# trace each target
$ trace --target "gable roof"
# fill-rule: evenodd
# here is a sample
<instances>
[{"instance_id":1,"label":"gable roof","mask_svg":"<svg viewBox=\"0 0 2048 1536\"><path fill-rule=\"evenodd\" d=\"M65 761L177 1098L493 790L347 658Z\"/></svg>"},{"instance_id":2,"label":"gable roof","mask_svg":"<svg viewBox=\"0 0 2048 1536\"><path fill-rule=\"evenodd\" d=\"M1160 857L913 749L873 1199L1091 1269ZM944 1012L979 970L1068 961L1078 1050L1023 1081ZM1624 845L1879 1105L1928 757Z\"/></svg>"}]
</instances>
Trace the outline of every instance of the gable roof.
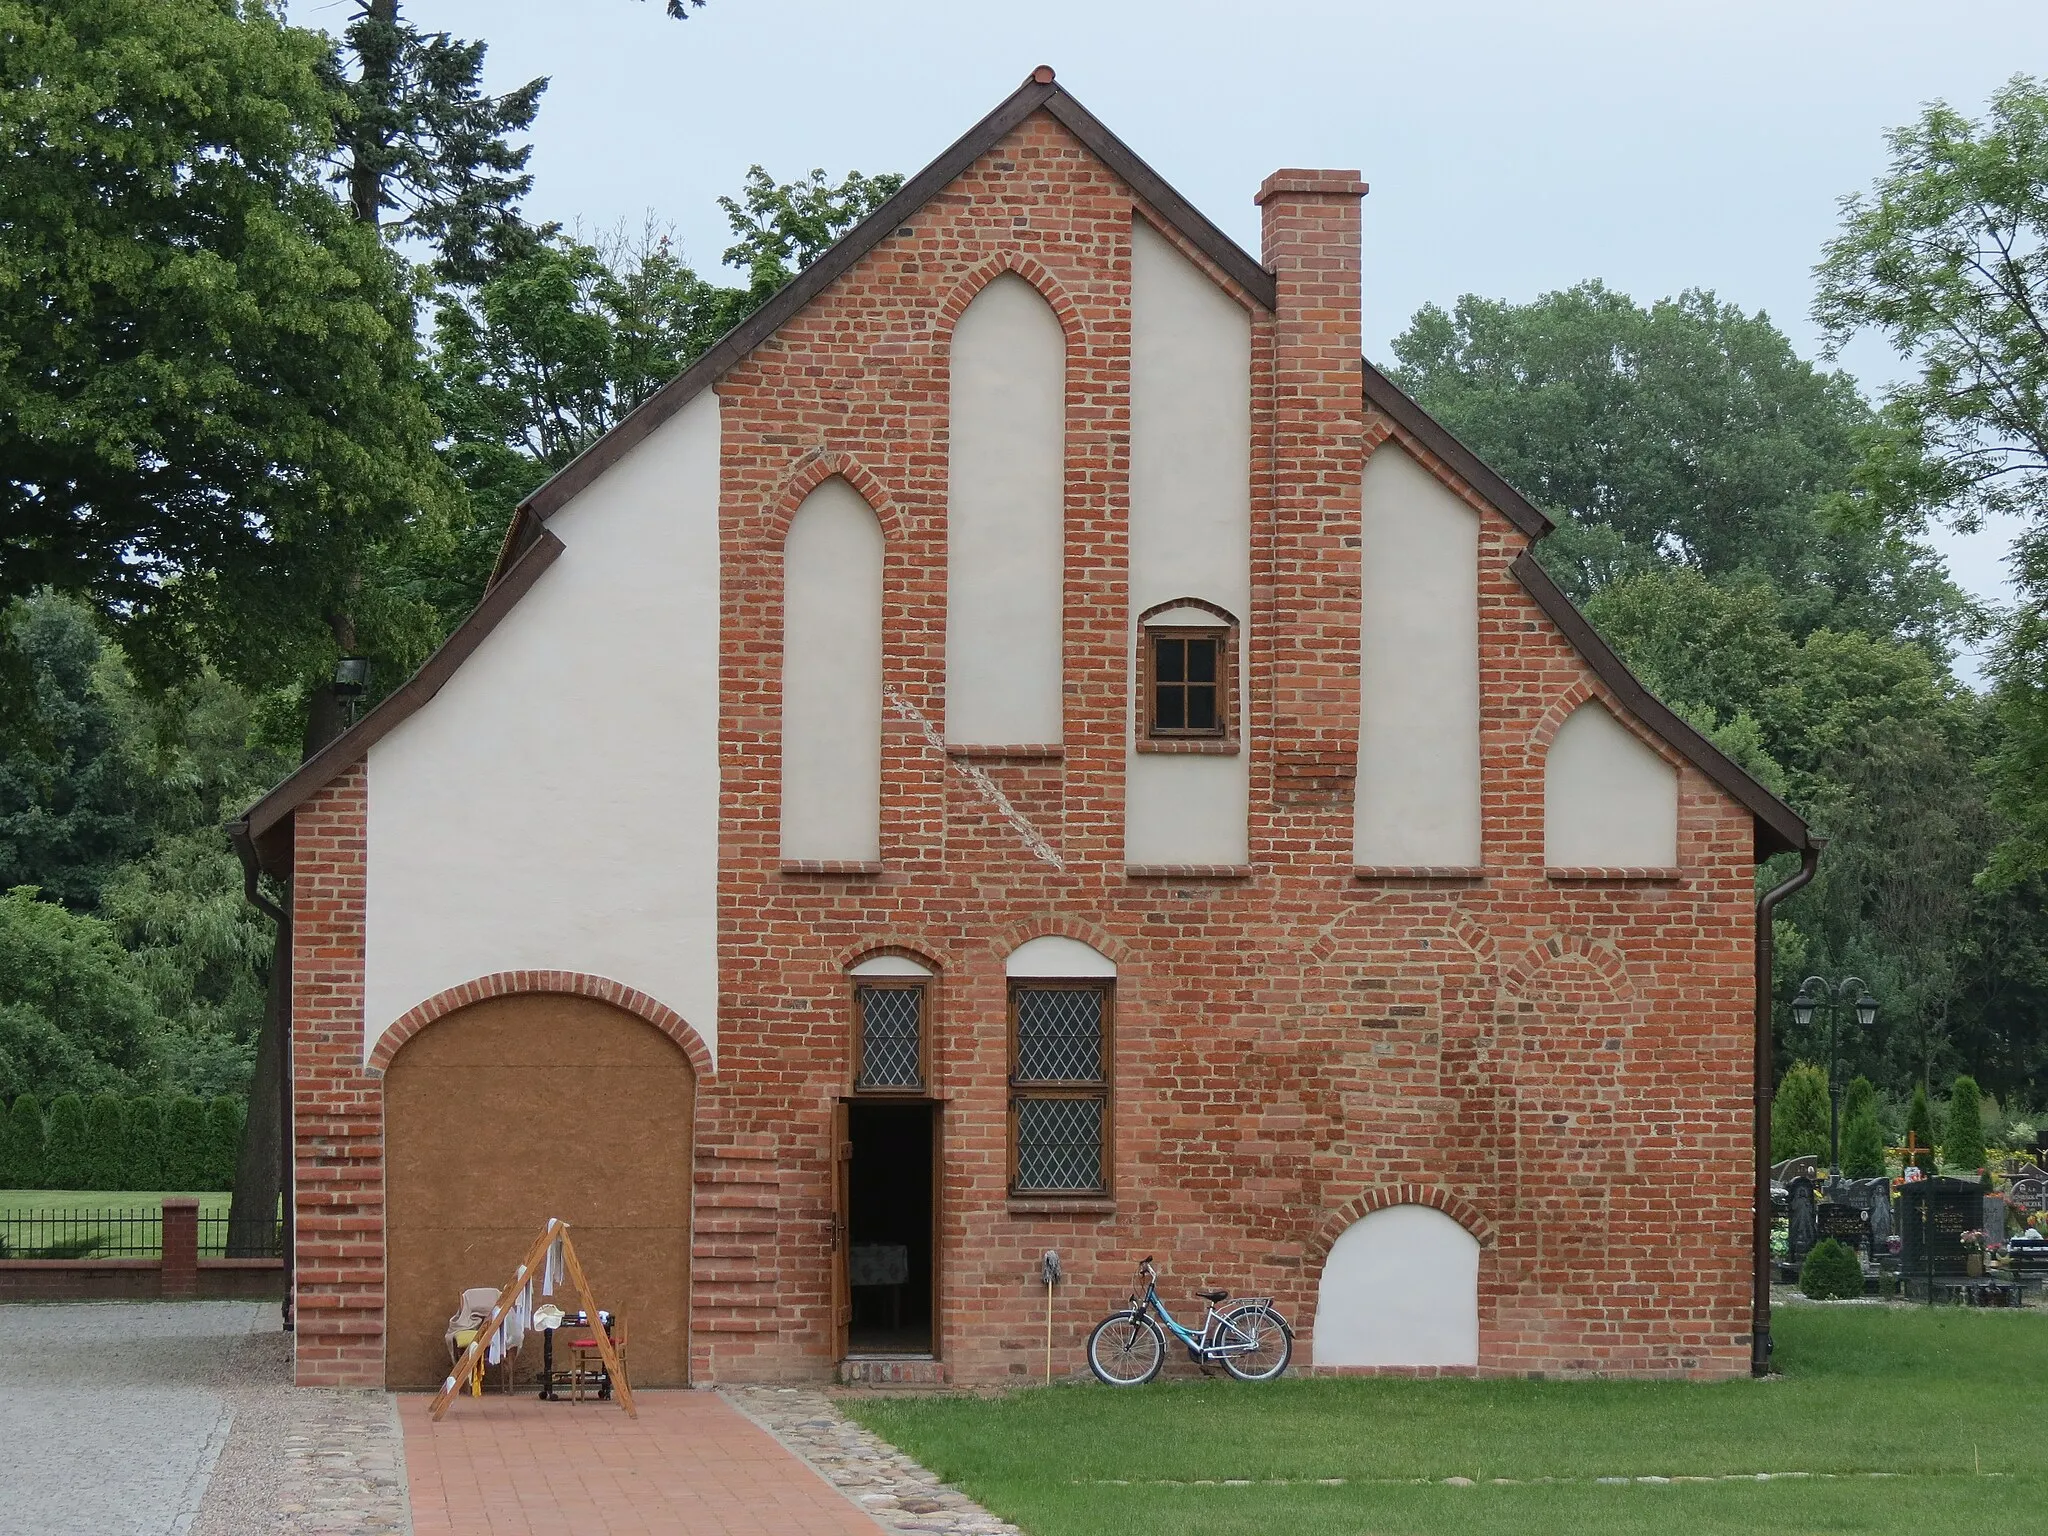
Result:
<instances>
[{"instance_id":1,"label":"gable roof","mask_svg":"<svg viewBox=\"0 0 2048 1536\"><path fill-rule=\"evenodd\" d=\"M288 872L293 811L366 755L372 745L432 698L564 549L545 525L548 519L696 396L708 389L1034 112L1043 110L1061 123L1158 215L1269 311L1276 303L1276 278L1179 193L1039 66L1021 86L790 283L526 498L514 513L484 598L411 678L249 808L228 830L243 858L281 876ZM1650 728L1755 814L1758 855L1807 846L1807 826L1792 810L1648 692L1525 550L1510 568L1613 693ZM1553 522L1371 364L1361 358L1364 397L1450 467L1533 541L1551 532Z\"/></svg>"}]
</instances>

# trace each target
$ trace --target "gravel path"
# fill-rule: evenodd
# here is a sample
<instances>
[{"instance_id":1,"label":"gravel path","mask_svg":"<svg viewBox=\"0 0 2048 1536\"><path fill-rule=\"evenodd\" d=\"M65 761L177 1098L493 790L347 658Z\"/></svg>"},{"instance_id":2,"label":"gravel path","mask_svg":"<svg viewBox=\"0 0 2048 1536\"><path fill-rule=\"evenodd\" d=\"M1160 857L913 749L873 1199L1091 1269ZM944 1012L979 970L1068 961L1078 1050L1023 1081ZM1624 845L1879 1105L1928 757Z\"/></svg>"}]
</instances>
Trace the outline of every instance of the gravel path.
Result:
<instances>
[{"instance_id":1,"label":"gravel path","mask_svg":"<svg viewBox=\"0 0 2048 1536\"><path fill-rule=\"evenodd\" d=\"M943 1533L947 1536L1022 1536L1019 1528L997 1517L903 1453L845 1417L823 1391L759 1386L721 1386L720 1394L809 1463L890 1531L905 1533Z\"/></svg>"},{"instance_id":2,"label":"gravel path","mask_svg":"<svg viewBox=\"0 0 2048 1536\"><path fill-rule=\"evenodd\" d=\"M401 1440L391 1399L377 1392L296 1391L289 1386L289 1339L278 1331L274 1301L0 1305L0 1536L271 1536L275 1533L358 1532L387 1536L408 1532Z\"/></svg>"}]
</instances>

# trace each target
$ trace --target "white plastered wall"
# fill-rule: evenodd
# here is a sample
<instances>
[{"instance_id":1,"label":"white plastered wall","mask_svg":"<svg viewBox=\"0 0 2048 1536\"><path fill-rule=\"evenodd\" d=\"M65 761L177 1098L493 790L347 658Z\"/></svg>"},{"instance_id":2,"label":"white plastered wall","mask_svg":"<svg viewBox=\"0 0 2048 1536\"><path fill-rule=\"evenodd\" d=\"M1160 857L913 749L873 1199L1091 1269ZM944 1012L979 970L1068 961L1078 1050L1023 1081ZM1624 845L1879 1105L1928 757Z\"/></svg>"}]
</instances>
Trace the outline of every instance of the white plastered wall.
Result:
<instances>
[{"instance_id":1,"label":"white plastered wall","mask_svg":"<svg viewBox=\"0 0 2048 1536\"><path fill-rule=\"evenodd\" d=\"M1063 735L1062 655L1063 615L1065 336L1057 317L1036 288L1012 273L994 279L974 298L955 326L950 355L946 737L951 743L1001 745L1058 743Z\"/></svg>"},{"instance_id":2,"label":"white plastered wall","mask_svg":"<svg viewBox=\"0 0 2048 1536\"><path fill-rule=\"evenodd\" d=\"M1476 867L1481 864L1480 701L1478 638L1478 513L1391 441L1377 448L1366 462L1362 490L1360 744L1354 816L1354 858L1359 865Z\"/></svg>"},{"instance_id":3,"label":"white plastered wall","mask_svg":"<svg viewBox=\"0 0 2048 1536\"><path fill-rule=\"evenodd\" d=\"M1328 1254L1319 1288L1313 1339L1313 1363L1317 1366L1469 1366L1478 1364L1478 1243L1457 1221L1431 1207L1402 1203L1370 1212L1340 1235Z\"/></svg>"},{"instance_id":4,"label":"white plastered wall","mask_svg":"<svg viewBox=\"0 0 2048 1536\"><path fill-rule=\"evenodd\" d=\"M879 814L881 778L883 535L873 511L849 483L835 475L808 495L791 522L784 546L784 629L781 754L781 852L789 860L862 862L879 860Z\"/></svg>"},{"instance_id":5,"label":"white plastered wall","mask_svg":"<svg viewBox=\"0 0 2048 1536\"><path fill-rule=\"evenodd\" d=\"M1552 867L1674 867L1677 863L1678 781L1676 771L1594 699L1573 710L1553 737L1545 761L1546 863Z\"/></svg>"},{"instance_id":6,"label":"white plastered wall","mask_svg":"<svg viewBox=\"0 0 2048 1536\"><path fill-rule=\"evenodd\" d=\"M1250 316L1142 218L1133 222L1130 518L1131 656L1136 659L1136 617L1150 607L1182 597L1200 598L1225 608L1237 618L1236 679L1238 755L1138 753L1134 709L1127 769L1125 855L1132 864L1242 864L1247 855L1249 715L1245 678L1250 634Z\"/></svg>"},{"instance_id":7,"label":"white plastered wall","mask_svg":"<svg viewBox=\"0 0 2048 1536\"><path fill-rule=\"evenodd\" d=\"M430 701L369 750L365 1051L404 1013L427 998L483 975L513 969L563 969L608 977L638 988L677 1011L716 1052L716 898L718 833L719 405L708 390L663 424L549 521L565 551Z\"/></svg>"}]
</instances>

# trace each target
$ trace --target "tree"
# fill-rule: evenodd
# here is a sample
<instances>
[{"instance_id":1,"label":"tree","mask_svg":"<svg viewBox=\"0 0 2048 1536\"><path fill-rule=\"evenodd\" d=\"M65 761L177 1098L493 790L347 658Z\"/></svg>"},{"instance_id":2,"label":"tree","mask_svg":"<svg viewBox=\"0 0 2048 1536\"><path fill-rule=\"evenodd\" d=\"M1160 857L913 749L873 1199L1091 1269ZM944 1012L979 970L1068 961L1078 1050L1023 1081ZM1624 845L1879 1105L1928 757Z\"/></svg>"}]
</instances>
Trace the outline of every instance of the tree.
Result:
<instances>
[{"instance_id":1,"label":"tree","mask_svg":"<svg viewBox=\"0 0 2048 1536\"><path fill-rule=\"evenodd\" d=\"M1840 1161L1844 1175L1853 1178L1879 1177L1886 1173L1885 1149L1874 1086L1868 1078L1858 1075L1850 1084L1845 1094L1842 1112Z\"/></svg>"},{"instance_id":2,"label":"tree","mask_svg":"<svg viewBox=\"0 0 2048 1536\"><path fill-rule=\"evenodd\" d=\"M1956 1078L1951 1088L1945 1132L1941 1150L1943 1158L1950 1166L1970 1170L1982 1168L1987 1162L1980 1089L1974 1078L1962 1074Z\"/></svg>"},{"instance_id":3,"label":"tree","mask_svg":"<svg viewBox=\"0 0 2048 1536\"><path fill-rule=\"evenodd\" d=\"M1906 1122L1906 1147L1920 1149L1916 1157L1910 1150L1908 1166L1918 1166L1928 1177L1938 1173L1937 1142L1931 1109L1924 1083L1915 1086Z\"/></svg>"},{"instance_id":4,"label":"tree","mask_svg":"<svg viewBox=\"0 0 2048 1536\"><path fill-rule=\"evenodd\" d=\"M44 1181L48 1188L61 1190L91 1189L91 1158L84 1101L75 1093L63 1093L52 1100L46 1121Z\"/></svg>"},{"instance_id":5,"label":"tree","mask_svg":"<svg viewBox=\"0 0 2048 1536\"><path fill-rule=\"evenodd\" d=\"M1859 1299L1864 1293L1864 1275L1854 1250L1836 1239L1828 1238L1817 1243L1804 1260L1799 1280L1799 1288L1804 1295L1815 1300Z\"/></svg>"},{"instance_id":6,"label":"tree","mask_svg":"<svg viewBox=\"0 0 2048 1536\"><path fill-rule=\"evenodd\" d=\"M87 1106L85 1136L87 1151L86 1181L82 1187L97 1190L123 1190L128 1150L123 1100L118 1094L103 1091L92 1096Z\"/></svg>"},{"instance_id":7,"label":"tree","mask_svg":"<svg viewBox=\"0 0 2048 1536\"><path fill-rule=\"evenodd\" d=\"M237 1156L242 1136L242 1108L240 1100L227 1096L216 1096L206 1105L206 1126L207 1148L205 1189L228 1190L233 1187Z\"/></svg>"},{"instance_id":8,"label":"tree","mask_svg":"<svg viewBox=\"0 0 2048 1536\"><path fill-rule=\"evenodd\" d=\"M397 538L445 493L416 373L410 296L398 266L321 187L316 160L330 149L337 110L319 37L285 25L256 0L0 0L0 137L11 149L0 186L0 601L49 587L89 599L152 680L187 675L203 654L231 673L263 684L318 673L333 648L324 620L354 571L353 551Z\"/></svg>"},{"instance_id":9,"label":"tree","mask_svg":"<svg viewBox=\"0 0 2048 1536\"><path fill-rule=\"evenodd\" d=\"M1819 268L1815 314L1837 349L1858 331L1875 331L1918 368L1918 378L1892 389L1887 412L1905 446L1877 472L1951 508L1960 526L1974 526L1988 514L2011 513L2026 520L2013 564L2023 600L1991 655L2005 734L1993 758L1999 777L1998 807L2013 823L1991 870L2005 884L2048 868L2048 619L2048 261L2048 85L2020 74L1993 95L1985 120L1973 121L1940 102L1889 135L1891 162L1869 193L1843 199L1841 233L1828 244Z\"/></svg>"},{"instance_id":10,"label":"tree","mask_svg":"<svg viewBox=\"0 0 2048 1536\"><path fill-rule=\"evenodd\" d=\"M23 887L0 896L0 993L11 1000L0 1012L0 1091L54 1094L116 1086L145 1063L147 1039L159 1022L144 991L135 983L128 958L105 923L37 899L34 889Z\"/></svg>"},{"instance_id":11,"label":"tree","mask_svg":"<svg viewBox=\"0 0 2048 1536\"><path fill-rule=\"evenodd\" d=\"M1772 1108L1772 1157L1777 1161L1809 1155L1825 1158L1828 1152L1829 1106L1826 1075L1818 1065L1801 1061L1780 1082Z\"/></svg>"},{"instance_id":12,"label":"tree","mask_svg":"<svg viewBox=\"0 0 2048 1536\"><path fill-rule=\"evenodd\" d=\"M209 1156L206 1107L198 1098L188 1095L180 1095L169 1100L164 1110L160 1134L160 1162L165 1189L174 1192L197 1192L208 1188Z\"/></svg>"},{"instance_id":13,"label":"tree","mask_svg":"<svg viewBox=\"0 0 2048 1536\"><path fill-rule=\"evenodd\" d=\"M1862 444L1879 426L1847 375L1814 369L1771 322L1694 289L1645 309L1596 281L1517 305L1465 295L1451 312L1425 305L1394 344L1397 379L1418 401L1557 521L1558 530L1536 547L1547 568L1576 599L1626 575L1678 565L1710 578L1774 590L1796 635L1822 622L1912 636L1940 648L1968 607L1928 551L1914 540L1920 508L1880 497L1859 476Z\"/></svg>"},{"instance_id":14,"label":"tree","mask_svg":"<svg viewBox=\"0 0 2048 1536\"><path fill-rule=\"evenodd\" d=\"M45 1167L45 1126L39 1100L35 1094L24 1092L15 1097L4 1122L0 1124L0 1154L0 1187L29 1190L42 1188Z\"/></svg>"},{"instance_id":15,"label":"tree","mask_svg":"<svg viewBox=\"0 0 2048 1536\"><path fill-rule=\"evenodd\" d=\"M131 1098L126 1107L128 1160L124 1168L121 1188L133 1191L155 1191L165 1188L159 1150L161 1112L158 1099L148 1096Z\"/></svg>"}]
</instances>

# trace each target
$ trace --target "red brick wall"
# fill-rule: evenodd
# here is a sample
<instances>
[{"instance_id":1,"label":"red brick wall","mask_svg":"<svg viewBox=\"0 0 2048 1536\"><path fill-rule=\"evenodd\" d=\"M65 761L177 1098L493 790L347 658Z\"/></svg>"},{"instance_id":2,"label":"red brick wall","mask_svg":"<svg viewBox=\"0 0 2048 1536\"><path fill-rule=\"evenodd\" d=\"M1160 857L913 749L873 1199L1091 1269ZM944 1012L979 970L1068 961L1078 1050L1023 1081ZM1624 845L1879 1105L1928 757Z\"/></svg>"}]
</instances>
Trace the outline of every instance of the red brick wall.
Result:
<instances>
[{"instance_id":1,"label":"red brick wall","mask_svg":"<svg viewBox=\"0 0 2048 1536\"><path fill-rule=\"evenodd\" d=\"M1172 1300L1203 1281L1278 1297L1307 1352L1322 1258L1348 1219L1395 1198L1428 1200L1481 1235L1481 1369L1732 1374L1746 1370L1751 826L1746 812L1686 765L1678 876L1555 880L1543 869L1543 748L1567 705L1601 688L1506 569L1526 540L1413 441L1403 445L1480 507L1484 878L1356 878L1350 864L1356 719L1359 455L1397 432L1359 404L1356 187L1322 172L1268 184L1267 256L1280 265L1281 314L1255 310L1250 878L1131 879L1121 861L1129 653L1125 572L1131 193L1048 117L1030 119L723 380L720 1055L699 1091L693 1329L696 1379L817 1378L831 1372L829 1122L850 1080L849 963L878 946L920 953L938 970L932 1067L943 1111L941 1354L955 1380L1000 1380L1034 1371L1044 1337L1038 1254L1056 1246L1067 1262L1055 1340L1069 1369L1091 1322L1124 1297L1137 1258L1158 1253ZM968 296L1001 269L1039 284L1068 326L1066 713L1063 752L974 763L1058 854L1059 868L1041 858L928 730L943 720L947 336ZM301 1381L381 1380L377 1083L360 1069L363 799L360 769L300 810L296 987ZM847 475L883 517L886 553L882 872L825 874L779 866L777 786L781 542L791 510L826 469ZM1005 1198L1005 953L1055 931L1085 940L1118 962L1114 1202L1027 1206Z\"/></svg>"},{"instance_id":2,"label":"red brick wall","mask_svg":"<svg viewBox=\"0 0 2048 1536\"><path fill-rule=\"evenodd\" d=\"M384 1379L383 1139L381 1079L363 1069L364 940L367 794L365 769L359 763L300 807L296 814L293 911L292 1035L297 1383L304 1386L382 1386Z\"/></svg>"}]
</instances>

